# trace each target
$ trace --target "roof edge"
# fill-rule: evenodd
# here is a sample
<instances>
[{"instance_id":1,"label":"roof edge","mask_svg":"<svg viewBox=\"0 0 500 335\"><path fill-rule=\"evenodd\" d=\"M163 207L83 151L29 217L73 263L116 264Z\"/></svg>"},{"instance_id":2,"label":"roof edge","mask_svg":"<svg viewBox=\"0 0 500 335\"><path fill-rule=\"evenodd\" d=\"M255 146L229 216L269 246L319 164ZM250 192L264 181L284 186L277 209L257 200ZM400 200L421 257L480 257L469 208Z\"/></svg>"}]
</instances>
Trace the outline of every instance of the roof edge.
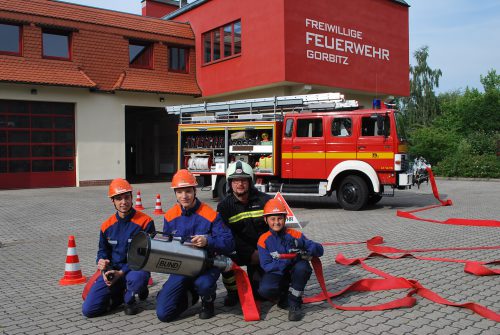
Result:
<instances>
[{"instance_id":1,"label":"roof edge","mask_svg":"<svg viewBox=\"0 0 500 335\"><path fill-rule=\"evenodd\" d=\"M170 20L186 12L202 5L211 0L198 0L196 1L191 3L162 17L161 19L164 20Z\"/></svg>"},{"instance_id":2,"label":"roof edge","mask_svg":"<svg viewBox=\"0 0 500 335\"><path fill-rule=\"evenodd\" d=\"M97 88L97 86L74 84L76 85L68 84L63 84L47 82L48 81L36 80L31 81L29 80L22 80L4 79L0 79L0 83L4 83L23 84L35 85L46 86L62 87L77 88L81 88L88 89Z\"/></svg>"},{"instance_id":3,"label":"roof edge","mask_svg":"<svg viewBox=\"0 0 500 335\"><path fill-rule=\"evenodd\" d=\"M171 20L180 15L193 9L202 5L211 0L198 0L196 1L191 3L162 17L161 19L166 20ZM402 0L389 0L391 1L407 7L411 7L410 6L406 1Z\"/></svg>"},{"instance_id":4,"label":"roof edge","mask_svg":"<svg viewBox=\"0 0 500 335\"><path fill-rule=\"evenodd\" d=\"M144 93L165 94L177 95L197 97L202 97L201 93L177 92L172 91L146 90L133 89L123 88L118 88L113 90L113 91L118 92L131 92Z\"/></svg>"},{"instance_id":5,"label":"roof edge","mask_svg":"<svg viewBox=\"0 0 500 335\"><path fill-rule=\"evenodd\" d=\"M392 1L407 7L411 7L410 6L406 1L402 0L390 0Z\"/></svg>"},{"instance_id":6,"label":"roof edge","mask_svg":"<svg viewBox=\"0 0 500 335\"><path fill-rule=\"evenodd\" d=\"M56 3L68 6L73 6L82 8L86 8L90 10L94 10L98 12L107 13L111 12L118 15L130 16L136 18L144 19L146 21L161 21L163 18L152 17L128 12L118 11L120 10L107 9L90 5L82 4L81 3L67 2L63 0L48 0ZM173 22L176 24L186 24L188 23L182 22ZM87 22L86 20L81 22ZM78 19L74 21L79 21Z\"/></svg>"}]
</instances>

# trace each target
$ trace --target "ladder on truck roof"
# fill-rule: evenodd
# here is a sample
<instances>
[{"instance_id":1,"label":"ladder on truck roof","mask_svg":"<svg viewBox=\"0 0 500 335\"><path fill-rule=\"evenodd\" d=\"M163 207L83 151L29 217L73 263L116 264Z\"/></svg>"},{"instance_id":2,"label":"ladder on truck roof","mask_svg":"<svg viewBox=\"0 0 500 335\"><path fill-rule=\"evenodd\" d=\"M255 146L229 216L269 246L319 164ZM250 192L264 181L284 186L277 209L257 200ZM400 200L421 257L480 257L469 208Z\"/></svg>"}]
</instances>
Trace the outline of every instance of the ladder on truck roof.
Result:
<instances>
[{"instance_id":1,"label":"ladder on truck roof","mask_svg":"<svg viewBox=\"0 0 500 335\"><path fill-rule=\"evenodd\" d=\"M319 94L313 94L250 99L219 102L171 106L165 107L167 113L179 115L181 124L200 123L232 122L253 121L277 121L282 120L284 114L292 112L297 112L327 110L353 110L358 108L358 102L355 100L346 100L342 94L338 93L321 93Z\"/></svg>"}]
</instances>

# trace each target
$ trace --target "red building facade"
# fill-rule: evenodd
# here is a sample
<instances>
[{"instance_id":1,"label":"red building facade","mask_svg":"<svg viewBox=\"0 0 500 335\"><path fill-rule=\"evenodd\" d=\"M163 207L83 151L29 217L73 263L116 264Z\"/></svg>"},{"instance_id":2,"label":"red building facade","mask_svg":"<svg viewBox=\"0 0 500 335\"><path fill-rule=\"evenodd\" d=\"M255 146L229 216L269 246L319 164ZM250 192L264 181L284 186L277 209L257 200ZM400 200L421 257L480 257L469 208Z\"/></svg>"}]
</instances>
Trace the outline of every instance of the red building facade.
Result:
<instances>
[{"instance_id":1,"label":"red building facade","mask_svg":"<svg viewBox=\"0 0 500 335\"><path fill-rule=\"evenodd\" d=\"M251 1L239 0L198 0L167 15L163 19L190 23L195 35L196 49L197 79L204 96L209 97L259 88L286 86L290 88L310 85L315 90L338 90L345 93L350 92L369 95L373 97L386 95L405 96L409 94L409 49L408 6L404 1L384 0L312 0L307 2L300 0ZM239 50L224 55L225 49L234 47L234 39L238 39ZM143 7L158 6L162 1L146 0ZM154 11L150 10L148 15L155 15ZM236 22L238 30L233 29Z\"/></svg>"}]
</instances>

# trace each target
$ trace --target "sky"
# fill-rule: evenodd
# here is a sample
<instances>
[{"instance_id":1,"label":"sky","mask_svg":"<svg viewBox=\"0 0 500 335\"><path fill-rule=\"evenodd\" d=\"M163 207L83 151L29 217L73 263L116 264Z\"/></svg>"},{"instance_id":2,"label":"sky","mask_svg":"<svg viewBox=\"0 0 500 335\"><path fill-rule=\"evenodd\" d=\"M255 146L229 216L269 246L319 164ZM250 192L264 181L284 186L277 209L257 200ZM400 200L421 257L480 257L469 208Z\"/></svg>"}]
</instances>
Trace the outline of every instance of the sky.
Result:
<instances>
[{"instance_id":1,"label":"sky","mask_svg":"<svg viewBox=\"0 0 500 335\"><path fill-rule=\"evenodd\" d=\"M429 48L429 54L428 65L434 69L441 69L443 74L436 92L439 93L457 90L462 90L466 87L482 90L480 75L486 75L490 69L494 69L500 75L500 0L406 0L410 5L409 11L410 41L410 63L414 64L413 53L426 44ZM64 0L69 2L141 15L141 0L118 0L114 1L94 0Z\"/></svg>"}]
</instances>

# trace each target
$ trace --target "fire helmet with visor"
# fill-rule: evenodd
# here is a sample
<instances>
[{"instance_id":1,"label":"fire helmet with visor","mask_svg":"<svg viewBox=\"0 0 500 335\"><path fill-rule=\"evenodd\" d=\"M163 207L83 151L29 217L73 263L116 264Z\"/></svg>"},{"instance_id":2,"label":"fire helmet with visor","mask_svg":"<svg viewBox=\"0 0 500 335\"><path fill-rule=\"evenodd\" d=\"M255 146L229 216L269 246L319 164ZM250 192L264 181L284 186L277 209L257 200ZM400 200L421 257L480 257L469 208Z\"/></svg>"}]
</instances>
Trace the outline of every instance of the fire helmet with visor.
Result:
<instances>
[{"instance_id":1,"label":"fire helmet with visor","mask_svg":"<svg viewBox=\"0 0 500 335\"><path fill-rule=\"evenodd\" d=\"M239 160L230 164L229 165L226 172L226 179L228 183L233 179L237 179L244 178L251 179L251 183L253 186L254 178L254 173L252 167L247 163Z\"/></svg>"}]
</instances>

